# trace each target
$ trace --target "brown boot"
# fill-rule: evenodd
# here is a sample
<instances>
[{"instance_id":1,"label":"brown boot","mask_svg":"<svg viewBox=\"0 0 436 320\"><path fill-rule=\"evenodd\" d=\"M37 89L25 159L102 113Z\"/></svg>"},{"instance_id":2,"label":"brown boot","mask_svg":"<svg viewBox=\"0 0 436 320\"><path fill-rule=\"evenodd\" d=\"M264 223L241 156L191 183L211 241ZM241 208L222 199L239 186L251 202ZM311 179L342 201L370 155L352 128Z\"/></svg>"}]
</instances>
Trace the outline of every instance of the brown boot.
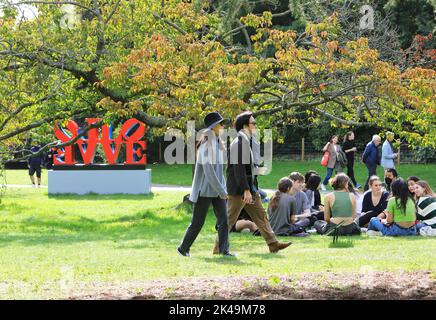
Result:
<instances>
[{"instance_id":1,"label":"brown boot","mask_svg":"<svg viewBox=\"0 0 436 320\"><path fill-rule=\"evenodd\" d=\"M286 248L290 245L292 244L292 242L284 243L280 243L278 241L268 245L271 253L275 253Z\"/></svg>"},{"instance_id":2,"label":"brown boot","mask_svg":"<svg viewBox=\"0 0 436 320\"><path fill-rule=\"evenodd\" d=\"M214 254L219 254L219 247L218 243L215 243L215 245L213 249L213 254L216 255Z\"/></svg>"}]
</instances>

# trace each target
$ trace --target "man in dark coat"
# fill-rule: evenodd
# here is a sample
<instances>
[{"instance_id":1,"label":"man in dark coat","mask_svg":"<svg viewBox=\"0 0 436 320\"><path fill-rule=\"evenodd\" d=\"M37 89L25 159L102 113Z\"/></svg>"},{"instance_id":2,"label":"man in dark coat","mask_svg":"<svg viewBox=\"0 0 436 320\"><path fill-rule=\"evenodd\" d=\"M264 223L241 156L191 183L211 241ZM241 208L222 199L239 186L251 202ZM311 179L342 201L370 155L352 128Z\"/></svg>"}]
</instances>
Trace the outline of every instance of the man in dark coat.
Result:
<instances>
[{"instance_id":1,"label":"man in dark coat","mask_svg":"<svg viewBox=\"0 0 436 320\"><path fill-rule=\"evenodd\" d=\"M252 147L252 136L256 129L256 122L251 112L247 111L237 116L235 123L235 128L238 133L237 137L233 140L230 146L227 173L227 190L229 198L228 205L229 227L233 226L236 222L242 209L246 211L257 226L261 235L263 236L269 248L270 252L276 252L289 246L292 242L286 243L280 243L276 237L267 218L266 211L262 205L258 190L258 184L255 172L255 168Z\"/></svg>"},{"instance_id":2,"label":"man in dark coat","mask_svg":"<svg viewBox=\"0 0 436 320\"><path fill-rule=\"evenodd\" d=\"M376 173L377 165L380 164L380 160L378 148L381 142L381 137L378 135L374 135L371 142L368 143L365 148L362 158L363 163L365 164L368 170L368 176L364 187L364 191L368 191L369 187L368 183L371 176L376 175Z\"/></svg>"}]
</instances>

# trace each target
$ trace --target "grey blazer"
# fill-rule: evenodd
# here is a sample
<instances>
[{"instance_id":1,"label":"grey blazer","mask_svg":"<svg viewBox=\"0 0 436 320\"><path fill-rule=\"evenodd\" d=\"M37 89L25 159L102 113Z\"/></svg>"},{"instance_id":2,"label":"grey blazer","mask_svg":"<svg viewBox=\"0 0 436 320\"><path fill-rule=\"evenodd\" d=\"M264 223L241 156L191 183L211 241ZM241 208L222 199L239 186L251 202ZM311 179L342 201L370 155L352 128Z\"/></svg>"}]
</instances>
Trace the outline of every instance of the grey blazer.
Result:
<instances>
[{"instance_id":1,"label":"grey blazer","mask_svg":"<svg viewBox=\"0 0 436 320\"><path fill-rule=\"evenodd\" d=\"M224 175L224 150L221 149L219 140L217 138L212 140L208 140L200 145L197 152L197 158L191 192L189 200L196 203L198 199L198 196L207 197L227 197L226 185Z\"/></svg>"}]
</instances>

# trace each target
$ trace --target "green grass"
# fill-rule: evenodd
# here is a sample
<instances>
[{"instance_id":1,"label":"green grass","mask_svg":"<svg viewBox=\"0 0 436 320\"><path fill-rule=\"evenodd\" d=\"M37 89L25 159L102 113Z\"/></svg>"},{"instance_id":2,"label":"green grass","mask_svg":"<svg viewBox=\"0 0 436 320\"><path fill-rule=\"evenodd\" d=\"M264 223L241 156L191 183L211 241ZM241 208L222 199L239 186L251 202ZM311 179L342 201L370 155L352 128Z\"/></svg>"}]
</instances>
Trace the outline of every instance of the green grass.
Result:
<instances>
[{"instance_id":1,"label":"green grass","mask_svg":"<svg viewBox=\"0 0 436 320\"><path fill-rule=\"evenodd\" d=\"M320 165L318 161L308 161L304 162L298 161L274 161L271 174L265 176L259 177L259 183L262 188L270 189L274 189L279 179L290 174L293 171L298 171L304 173L310 170L317 170L323 179L326 173L326 169ZM192 165L174 165L158 164L149 166L152 170L152 183L173 185L190 186L192 182ZM429 182L434 190L436 190L436 164L402 164L397 168L401 177L407 179L408 176L415 175ZM26 170L6 170L6 178L8 184L29 184L30 181ZM367 174L366 168L363 164L355 163L355 174L357 181L363 186L366 180ZM43 169L42 180L43 185L47 183L47 171ZM381 167L377 167L379 176L383 176L383 171Z\"/></svg>"},{"instance_id":2,"label":"green grass","mask_svg":"<svg viewBox=\"0 0 436 320\"><path fill-rule=\"evenodd\" d=\"M250 275L269 276L289 275L304 272L340 271L358 273L361 268L371 268L375 270L402 270L406 271L425 270L436 272L434 254L436 250L436 240L422 237L396 238L369 238L365 235L353 237L352 246L331 248L332 237L313 235L306 238L292 238L293 246L278 254L269 254L263 239L249 234L230 234L231 250L239 255L235 258L222 258L211 255L215 237L213 212L209 213L205 226L191 249L192 258L188 259L177 255L175 251L191 218L190 210L175 209L184 194L164 192L146 196L121 195L111 196L88 195L84 196L69 195L49 197L45 189L10 189L4 193L0 207L0 298L57 298L66 296L59 285L65 277L79 283L139 281L180 277Z\"/></svg>"}]
</instances>

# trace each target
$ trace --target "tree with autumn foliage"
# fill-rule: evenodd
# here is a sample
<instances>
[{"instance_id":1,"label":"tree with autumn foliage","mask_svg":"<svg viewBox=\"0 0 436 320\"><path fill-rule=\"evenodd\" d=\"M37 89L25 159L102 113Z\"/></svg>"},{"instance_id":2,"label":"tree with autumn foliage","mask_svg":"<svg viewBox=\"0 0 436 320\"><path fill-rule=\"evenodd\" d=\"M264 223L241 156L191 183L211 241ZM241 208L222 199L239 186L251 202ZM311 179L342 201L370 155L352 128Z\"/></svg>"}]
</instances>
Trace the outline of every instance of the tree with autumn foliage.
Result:
<instances>
[{"instance_id":1,"label":"tree with autumn foliage","mask_svg":"<svg viewBox=\"0 0 436 320\"><path fill-rule=\"evenodd\" d=\"M133 116L147 123L154 134L161 134L169 127L185 129L187 120L200 121L207 112L217 110L231 118L245 109L252 109L261 128L274 128L277 140L281 138L276 128L301 121L345 127L376 126L393 131L414 146L436 147L435 110L436 73L433 67L434 52L417 43L404 53L403 64L388 60L363 36L353 39L343 38L343 26L336 11L319 22L307 22L303 31L273 27L273 19L293 12L292 6L280 13L265 11L260 14L249 13L239 19L236 27L223 20L229 14L216 9L215 1L84 1L23 1L5 5L0 23L0 72L2 76L0 80L0 140L4 151L15 152L31 131L49 132L54 121L64 121L70 118L101 117L104 122L116 122ZM19 4L33 5L39 11L35 18L17 21ZM233 41L237 34L242 34L245 44Z\"/></svg>"}]
</instances>

